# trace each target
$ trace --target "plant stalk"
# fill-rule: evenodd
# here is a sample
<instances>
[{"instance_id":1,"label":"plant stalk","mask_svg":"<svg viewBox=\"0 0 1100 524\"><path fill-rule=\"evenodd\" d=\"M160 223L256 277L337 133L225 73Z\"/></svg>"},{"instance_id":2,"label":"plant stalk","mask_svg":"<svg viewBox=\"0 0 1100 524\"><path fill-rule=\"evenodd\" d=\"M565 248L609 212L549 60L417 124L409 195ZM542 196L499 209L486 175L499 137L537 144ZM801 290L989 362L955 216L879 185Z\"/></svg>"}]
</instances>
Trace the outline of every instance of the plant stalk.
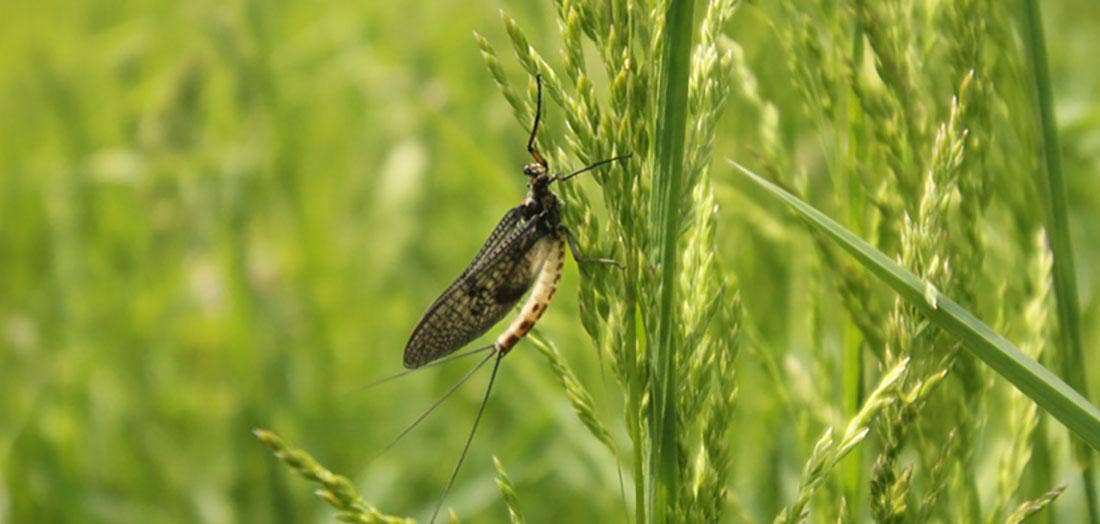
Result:
<instances>
[{"instance_id":1,"label":"plant stalk","mask_svg":"<svg viewBox=\"0 0 1100 524\"><path fill-rule=\"evenodd\" d=\"M649 502L650 522L669 522L679 493L678 440L676 393L677 370L675 365L677 301L675 290L678 258L677 243L681 220L682 186L685 160L684 154L688 106L688 84L691 66L690 59L693 34L693 0L669 0L665 14L664 37L662 42L655 128L655 167L651 205L653 237L656 252L653 258L659 272L656 324L651 348L647 352L652 392L649 417L650 439L649 460L651 479Z\"/></svg>"},{"instance_id":2,"label":"plant stalk","mask_svg":"<svg viewBox=\"0 0 1100 524\"><path fill-rule=\"evenodd\" d=\"M1088 388L1079 327L1079 312L1073 252L1069 229L1067 193L1061 165L1061 152L1053 109L1052 92L1040 11L1036 0L1023 0L1024 28L1023 34L1030 61L1040 127L1040 154L1044 162L1045 173L1038 177L1039 185L1043 192L1047 231L1053 258L1052 271L1059 329L1063 343L1062 374L1068 384L1088 398ZM1083 476L1084 489L1090 521L1094 523L1100 522L1091 449L1083 442L1074 438L1074 451Z\"/></svg>"}]
</instances>

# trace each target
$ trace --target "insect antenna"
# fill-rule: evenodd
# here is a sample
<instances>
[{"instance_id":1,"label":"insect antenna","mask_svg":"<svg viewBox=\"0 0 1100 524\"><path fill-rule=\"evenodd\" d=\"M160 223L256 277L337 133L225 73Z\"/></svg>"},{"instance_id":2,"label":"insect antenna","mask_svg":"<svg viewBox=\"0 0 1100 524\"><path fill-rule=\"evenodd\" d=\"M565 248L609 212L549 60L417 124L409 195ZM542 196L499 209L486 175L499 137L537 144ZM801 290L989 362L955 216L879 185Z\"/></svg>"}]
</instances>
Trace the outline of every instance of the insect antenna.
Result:
<instances>
[{"instance_id":1,"label":"insect antenna","mask_svg":"<svg viewBox=\"0 0 1100 524\"><path fill-rule=\"evenodd\" d=\"M492 351L481 360L458 381L453 385L439 398L423 411L410 423L403 428L391 441L372 457L364 465L368 465L377 459L394 446L405 436L453 394L492 358L498 352ZM471 351L464 354L471 354L477 351ZM494 377L496 370L496 366L494 366ZM479 351L484 348L478 348ZM492 382L490 378L490 387ZM497 362L499 365L499 358Z\"/></svg>"},{"instance_id":2,"label":"insect antenna","mask_svg":"<svg viewBox=\"0 0 1100 524\"><path fill-rule=\"evenodd\" d=\"M499 353L493 352L489 356L496 354L497 358L494 364L486 390L472 427L456 465L436 505L429 523L434 523L445 499L454 482L466 456L481 418L485 410L500 363L505 353ZM485 363L484 359L478 367Z\"/></svg>"},{"instance_id":3,"label":"insect antenna","mask_svg":"<svg viewBox=\"0 0 1100 524\"><path fill-rule=\"evenodd\" d=\"M626 154L606 159L595 162L584 167L567 175L557 175L551 180L562 181L567 180L575 176L596 168L609 163L619 160L627 159L633 156L631 152Z\"/></svg>"},{"instance_id":4,"label":"insect antenna","mask_svg":"<svg viewBox=\"0 0 1100 524\"><path fill-rule=\"evenodd\" d=\"M361 392L373 388L382 384L414 372L450 362L471 355L485 351L493 348L495 344L489 344L484 346L475 348L462 352L458 352L448 356L426 364L414 369L407 369L375 380L365 385L356 388L348 393L357 392Z\"/></svg>"}]
</instances>

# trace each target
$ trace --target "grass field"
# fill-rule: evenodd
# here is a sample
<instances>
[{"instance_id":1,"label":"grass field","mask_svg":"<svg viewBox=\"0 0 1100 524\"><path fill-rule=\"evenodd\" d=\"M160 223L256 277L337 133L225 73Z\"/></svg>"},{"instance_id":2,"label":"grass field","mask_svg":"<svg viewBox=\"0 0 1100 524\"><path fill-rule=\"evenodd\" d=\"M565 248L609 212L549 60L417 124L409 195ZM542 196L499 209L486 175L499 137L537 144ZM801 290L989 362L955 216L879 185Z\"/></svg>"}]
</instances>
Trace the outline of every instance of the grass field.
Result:
<instances>
[{"instance_id":1,"label":"grass field","mask_svg":"<svg viewBox=\"0 0 1100 524\"><path fill-rule=\"evenodd\" d=\"M509 1L313 2L6 2L0 45L0 522L307 522L406 516L426 522L465 442L489 375L483 370L392 449L377 455L407 423L464 375L473 361L436 367L366 390L363 385L401 369L401 352L420 314L463 268L502 215L523 197L536 71L548 85L539 144L557 171L631 151L632 159L555 186L586 253L621 260L625 269L566 265L562 285L536 333L503 359L491 400L444 509L469 522L926 522L1099 522L1093 440L1100 432L1094 406L1029 391L1036 368L990 368L988 354L938 320L940 296L949 298L1088 397L1100 375L1100 66L1100 6L1093 0L1042 1L1042 37L1031 0L733 2ZM918 299L894 293L874 267L849 256L837 242L726 161L743 163L832 218L919 278ZM311 469L302 452L351 482L296 474Z\"/></svg>"}]
</instances>

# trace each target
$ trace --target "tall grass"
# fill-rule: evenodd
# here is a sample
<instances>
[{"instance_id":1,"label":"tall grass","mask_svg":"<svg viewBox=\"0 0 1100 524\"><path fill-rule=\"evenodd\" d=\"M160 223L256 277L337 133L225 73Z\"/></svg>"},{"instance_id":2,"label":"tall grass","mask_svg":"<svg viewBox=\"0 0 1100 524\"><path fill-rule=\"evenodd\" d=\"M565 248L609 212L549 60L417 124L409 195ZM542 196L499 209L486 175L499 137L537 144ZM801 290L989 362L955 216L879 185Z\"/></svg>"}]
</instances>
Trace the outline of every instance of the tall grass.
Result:
<instances>
[{"instance_id":1,"label":"tall grass","mask_svg":"<svg viewBox=\"0 0 1100 524\"><path fill-rule=\"evenodd\" d=\"M855 411L837 440L827 427L807 459L795 500L780 512L775 521L802 522L839 463L874 433L877 446L865 491L851 474L843 491L878 520L984 520L976 449L987 420L979 416L990 375L959 344L981 344L950 327L955 339L927 324L941 306L952 319L958 306L940 295L941 288L980 307L975 279L983 275L986 236L978 228L992 199L984 172L999 152L990 143L993 121L988 107L999 103L983 48L998 7L967 1L936 12L895 4L854 4L855 24L825 3L810 8L780 2L777 26L792 62L792 80L803 96L805 114L819 128L829 178L850 220L858 221L923 282L923 304L898 299L870 307L868 285L822 236L816 242L827 265L842 277L840 291L860 333L854 345L872 354L882 372L869 396L859 377L843 380ZM561 2L558 6L568 81L563 81L511 17L503 16L515 53L529 76L544 75L552 97L564 111L568 131L555 159L590 161L627 150L636 153L631 165L596 178L613 225L610 239L628 260L625 274L594 274L582 282L582 317L592 339L604 348L608 339L627 342L608 351L625 395L626 420L633 450L634 514L636 521L717 520L724 510L724 479L728 474L721 436L728 428L703 429L702 435L718 433L718 439L695 441L692 429L729 423L732 406L732 369L716 362L731 349L737 316L729 305L709 242L691 238L714 230L713 214L691 222L691 208L707 210L712 197L706 175L714 125L729 88L737 46L718 42L718 31L732 12L733 4L712 1L703 20L698 52L692 53L692 4L673 2L651 10L648 17L630 17L642 9L629 2L604 11ZM995 516L1009 510L1028 461L1035 414L1026 410L1007 427L1016 436L1009 455L1002 459ZM584 424L617 457L618 449L594 414L588 394L556 353L540 343ZM924 48L917 24L935 20L959 36L944 52L949 66L937 76L923 75L913 55ZM599 52L611 89L609 108L601 108L582 57L581 31ZM514 92L492 45L477 35L489 68L522 123L530 122L530 105ZM584 194L566 188L571 218L587 224L583 237L596 244L592 231L606 231L586 208ZM1031 349L1037 351L1046 332L1041 293L1023 316ZM846 373L863 373L864 351L846 352ZM1053 500L1061 487L1019 505L1034 513ZM791 159L774 143L765 162L790 166ZM858 517L844 500L823 512ZM933 410L956 422L947 427L920 415ZM936 102L939 87L954 88L947 105ZM822 44L852 34L856 46ZM1018 378L979 349L974 350L1001 372ZM1050 408L1059 408L1035 393L1023 379L1024 390ZM631 133L627 121L642 130L653 124L652 136ZM721 384L707 409L708 382ZM750 102L767 107L755 90L745 90ZM692 465L687 449L698 445L700 459ZM629 319L642 318L644 338L634 338L639 329ZM1029 284L1042 293L1044 271ZM916 450L918 459L906 464L903 451ZM635 46L650 53L642 60L633 53ZM683 273L699 277L677 281L681 263ZM960 218L969 226L951 230ZM647 193L652 206L642 214ZM691 481L710 476L708 485ZM602 302L591 307L588 294ZM704 412L703 419L684 415Z\"/></svg>"},{"instance_id":2,"label":"tall grass","mask_svg":"<svg viewBox=\"0 0 1100 524\"><path fill-rule=\"evenodd\" d=\"M1046 223L1051 232L1051 249L1054 253L1053 270L1053 283L1057 305L1057 315L1063 350L1061 370L1069 384L1081 391L1089 391L1080 333L1078 296L1074 257L1069 228L1066 188L1061 165L1062 153L1055 120L1051 90L1051 83L1041 14L1037 2L1026 0L1022 4L1024 27L1023 31L1034 88L1035 111L1041 130L1039 154L1043 163L1042 175L1037 177L1041 191ZM1082 470L1082 479L1092 522L1100 522L1100 503L1097 499L1094 463L1090 446L1078 441L1075 445L1076 459Z\"/></svg>"},{"instance_id":3,"label":"tall grass","mask_svg":"<svg viewBox=\"0 0 1100 524\"><path fill-rule=\"evenodd\" d=\"M879 440L866 495L847 484L846 496L857 501L854 514L845 504L832 511L861 517L864 495L872 518L883 521L925 520L972 521L1003 517L1020 491L1036 489L1020 477L1035 445L1050 453L1047 442L1031 440L1036 422L1025 412L1018 418L997 416L985 398L995 389L989 373L958 348L964 344L1086 439L1096 435L1096 408L1009 345L1012 358L1046 377L1039 392L1031 381L998 362L999 356L983 354L983 343L936 319L939 311L959 308L935 299L941 291L964 299L965 306L999 319L1013 315L1006 325L1032 326L1025 336L1032 353L1052 340L1045 324L1049 273L1040 272L1038 280L1014 277L1028 272L989 275L1005 266L988 265L988 251L1003 257L1004 225L1018 228L1013 251L1023 265L1044 256L1045 244L1025 244L1041 227L1034 210L1043 204L1034 194L1016 202L992 185L992 172L1030 186L1038 148L1015 145L1035 143L1030 126L995 109L1029 101L1021 60L989 52L1011 47L1008 28L1014 16L1029 21L1034 14L1013 12L1004 5L962 1L943 7L898 2L853 3L854 23L835 6L783 3L779 10L791 23L779 22L792 62L792 77L803 97L806 117L817 126L823 145L821 162L836 196L835 204L854 229L870 236L879 249L895 255L925 285L924 297L895 298L892 307L873 306L867 284L847 262L830 254L832 243L817 237L827 267L839 277L839 291L867 349L888 378L904 363L893 398L871 422ZM1003 427L1013 447L1001 458L996 507L988 507L989 483L982 481L983 436ZM1025 506L1031 513L1050 503L1063 488L1040 487L1044 493L1019 504L1014 519ZM798 167L781 151L763 160L778 178ZM825 474L817 467L804 470L802 494ZM988 278L1003 290L994 294L983 292L981 283ZM813 191L803 178L791 181L802 193ZM1085 470L1086 499L1093 500L1090 473ZM1003 291L1014 282L1024 285L1023 295ZM848 374L865 368L858 363L839 368ZM822 440L815 449L808 466L819 456ZM844 384L862 389L859 381L844 380ZM804 512L804 495L794 507ZM937 325L957 336L946 338ZM915 459L905 460L905 451L915 452ZM863 351L846 357L863 360ZM932 40L951 43L933 47ZM1036 477L1050 479L1049 470Z\"/></svg>"},{"instance_id":4,"label":"tall grass","mask_svg":"<svg viewBox=\"0 0 1100 524\"><path fill-rule=\"evenodd\" d=\"M730 461L725 439L735 399L734 373L739 305L714 256L715 206L708 165L717 120L730 87L731 50L720 42L720 30L734 11L735 1L710 2L699 30L693 27L692 3L674 2L647 12L640 3L624 2L606 10L581 3L558 3L559 27L565 45L563 75L532 45L518 23L502 11L502 19L516 56L527 74L522 97L513 87L492 44L480 34L474 33L491 74L523 127L533 124L534 77L542 77L548 97L560 108L567 128L557 137L544 130L538 144L559 171L630 151L633 155L627 164L595 172L597 195L607 213L594 214L589 194L567 183L558 186L566 201L565 222L577 228L582 245L591 252L616 254L625 261L623 270L582 268L580 319L599 351L609 359L624 396L634 486L633 513L637 522L716 521L723 515ZM594 413L590 394L552 345L533 336L531 342L544 354L582 422L619 462L619 446ZM607 103L602 103L583 55L585 44L595 47L610 90ZM517 497L509 482L500 482L514 520ZM694 32L700 31L699 43L692 46Z\"/></svg>"},{"instance_id":5,"label":"tall grass","mask_svg":"<svg viewBox=\"0 0 1100 524\"><path fill-rule=\"evenodd\" d=\"M1087 0L1045 2L1046 43L1032 2L953 1L581 2L275 4L244 0L218 4L88 2L10 10L0 43L0 364L0 521L213 522L394 521L430 513L476 412L485 377L475 378L398 445L373 459L414 412L447 390L467 370L457 362L362 392L361 385L399 368L400 350L416 317L467 261L502 212L520 200L537 73L547 89L540 147L560 172L628 151L633 157L555 187L586 252L623 261L624 269L567 265L560 292L534 334L505 359L481 427L446 506L463 521L1021 521L1093 521L1090 450L1073 448L1066 428L1012 382L1049 383L1035 367L1016 374L986 364L945 318L982 319L989 340L1039 361L1089 397L1084 376L1100 333L1095 290L1100 144L1100 70L1089 66L1098 20ZM761 190L720 161L727 157L753 167L885 258L882 267L851 258L837 240L770 204L777 192ZM1090 428L1088 405L1048 399L1069 415ZM892 274L911 277L899 295L879 281Z\"/></svg>"},{"instance_id":6,"label":"tall grass","mask_svg":"<svg viewBox=\"0 0 1100 524\"><path fill-rule=\"evenodd\" d=\"M628 151L634 154L628 166L595 176L606 217L600 219L588 208L586 194L568 186L561 189L567 200L566 221L581 226L582 243L597 246L605 242L625 260L625 271L588 274L581 284L581 320L595 345L609 357L624 396L625 422L631 440L635 519L639 522L720 518L729 463L724 436L733 406L733 363L736 347L738 305L713 256L715 213L707 166L716 123L729 88L730 50L719 42L720 30L733 12L735 2L710 2L699 29L693 27L692 3L674 2L649 10L635 1L618 3L606 10L581 3L562 2L557 5L563 46L564 77L534 48L513 18L502 16L514 51L529 76L542 75L566 122L565 144L554 156L559 167L584 163ZM530 106L515 96L495 50L484 37L477 37L490 70L523 125L530 123ZM609 86L608 104L601 105L583 54L586 43L595 49ZM562 380L586 426L617 455L617 449L576 399L585 398L579 382ZM557 371L561 360L550 359ZM699 44L691 45L698 31Z\"/></svg>"}]
</instances>

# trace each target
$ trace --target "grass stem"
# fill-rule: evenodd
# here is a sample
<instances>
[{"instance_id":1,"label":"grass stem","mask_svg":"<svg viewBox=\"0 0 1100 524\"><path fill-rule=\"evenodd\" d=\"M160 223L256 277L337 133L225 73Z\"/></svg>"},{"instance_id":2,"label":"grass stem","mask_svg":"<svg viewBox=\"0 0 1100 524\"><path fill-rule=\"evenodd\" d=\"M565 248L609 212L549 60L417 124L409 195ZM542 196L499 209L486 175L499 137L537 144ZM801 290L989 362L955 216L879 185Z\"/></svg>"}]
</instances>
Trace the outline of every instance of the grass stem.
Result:
<instances>
[{"instance_id":1,"label":"grass stem","mask_svg":"<svg viewBox=\"0 0 1100 524\"><path fill-rule=\"evenodd\" d=\"M1061 153L1053 107L1053 99L1040 12L1036 0L1023 0L1024 40L1031 64L1040 130L1040 155L1044 163L1044 173L1037 177L1043 193L1047 232L1053 254L1053 277L1059 329L1063 343L1062 375L1071 387L1088 397L1088 387L1080 335L1078 302L1072 243L1069 231L1067 193L1061 163ZM1081 442L1075 442L1075 455L1082 470L1088 513L1092 523L1100 522L1100 510L1098 506L1091 451Z\"/></svg>"},{"instance_id":2,"label":"grass stem","mask_svg":"<svg viewBox=\"0 0 1100 524\"><path fill-rule=\"evenodd\" d=\"M650 513L650 522L667 522L678 492L677 433L675 346L676 298L674 293L677 275L677 242L681 219L680 206L685 157L684 153L688 107L688 80L690 75L694 1L690 0L671 0L666 9L665 37L662 42L656 125L655 166L651 206L653 219L652 228L657 252L654 259L659 270L659 292L656 329L652 347L648 354L652 384L653 399L650 408L650 470L652 474Z\"/></svg>"}]
</instances>

